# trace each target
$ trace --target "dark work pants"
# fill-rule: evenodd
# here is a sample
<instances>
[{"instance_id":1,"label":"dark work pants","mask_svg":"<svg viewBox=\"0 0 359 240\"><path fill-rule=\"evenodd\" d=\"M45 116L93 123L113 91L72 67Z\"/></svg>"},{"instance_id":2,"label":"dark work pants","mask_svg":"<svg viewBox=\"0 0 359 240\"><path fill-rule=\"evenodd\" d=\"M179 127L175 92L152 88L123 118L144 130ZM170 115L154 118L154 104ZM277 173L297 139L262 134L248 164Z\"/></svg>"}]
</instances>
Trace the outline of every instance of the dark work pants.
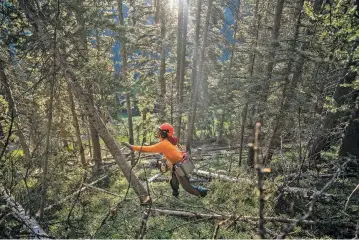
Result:
<instances>
[{"instance_id":1,"label":"dark work pants","mask_svg":"<svg viewBox=\"0 0 359 240\"><path fill-rule=\"evenodd\" d=\"M178 197L179 193L179 184L181 184L181 185L185 191L196 196L200 196L200 192L195 188L191 185L188 178L184 176L180 176L175 170L175 167L173 167L172 172L172 177L170 181L170 184L173 191L172 194L173 196Z\"/></svg>"}]
</instances>

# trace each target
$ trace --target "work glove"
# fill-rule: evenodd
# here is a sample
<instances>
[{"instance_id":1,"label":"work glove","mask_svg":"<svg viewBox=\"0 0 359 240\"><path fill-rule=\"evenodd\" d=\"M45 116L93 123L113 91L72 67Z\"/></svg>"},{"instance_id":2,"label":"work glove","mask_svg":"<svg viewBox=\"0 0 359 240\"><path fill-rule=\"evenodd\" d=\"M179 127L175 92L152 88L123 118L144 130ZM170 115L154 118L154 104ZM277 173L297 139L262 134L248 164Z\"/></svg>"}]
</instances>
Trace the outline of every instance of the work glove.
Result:
<instances>
[{"instance_id":1,"label":"work glove","mask_svg":"<svg viewBox=\"0 0 359 240\"><path fill-rule=\"evenodd\" d=\"M121 144L132 150L132 145L130 145L130 144L125 142L121 142Z\"/></svg>"}]
</instances>

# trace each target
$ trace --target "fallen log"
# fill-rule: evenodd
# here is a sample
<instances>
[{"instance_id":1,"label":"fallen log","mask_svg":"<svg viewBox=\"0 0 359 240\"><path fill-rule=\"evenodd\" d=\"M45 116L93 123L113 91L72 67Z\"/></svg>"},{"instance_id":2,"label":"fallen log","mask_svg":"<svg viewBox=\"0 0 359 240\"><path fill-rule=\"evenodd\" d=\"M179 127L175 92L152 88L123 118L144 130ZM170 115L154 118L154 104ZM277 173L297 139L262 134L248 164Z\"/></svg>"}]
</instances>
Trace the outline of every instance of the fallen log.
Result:
<instances>
[{"instance_id":1,"label":"fallen log","mask_svg":"<svg viewBox=\"0 0 359 240\"><path fill-rule=\"evenodd\" d=\"M151 212L155 214L170 215L189 218L202 218L223 220L230 219L234 219L237 221L247 222L252 221L258 221L260 217L248 216L233 215L227 214L205 213L199 213L179 210L163 209L155 208L151 208ZM328 221L322 221L304 220L298 224L309 225L327 225L336 226L355 227L357 224L350 222ZM269 222L292 223L298 223L298 219L293 219L278 217L265 217L265 221Z\"/></svg>"},{"instance_id":2,"label":"fallen log","mask_svg":"<svg viewBox=\"0 0 359 240\"><path fill-rule=\"evenodd\" d=\"M251 183L253 182L249 179L241 178L232 177L220 174L208 172L202 170L196 169L193 170L192 174L204 177L211 178L209 179L213 178L217 179L222 180L233 182L238 182Z\"/></svg>"},{"instance_id":3,"label":"fallen log","mask_svg":"<svg viewBox=\"0 0 359 240\"><path fill-rule=\"evenodd\" d=\"M169 182L170 180L170 178L168 177L159 177L154 179L150 182ZM210 180L211 179L203 178L190 178L189 181L192 182L209 182ZM144 178L143 180L145 180Z\"/></svg>"},{"instance_id":4,"label":"fallen log","mask_svg":"<svg viewBox=\"0 0 359 240\"><path fill-rule=\"evenodd\" d=\"M23 223L26 227L28 229L39 238L49 238L49 237L46 232L42 229L36 220L32 217L26 214L25 209L9 195L4 187L0 185L0 196L1 200L6 201L7 205L8 205L12 212L14 217Z\"/></svg>"}]
</instances>

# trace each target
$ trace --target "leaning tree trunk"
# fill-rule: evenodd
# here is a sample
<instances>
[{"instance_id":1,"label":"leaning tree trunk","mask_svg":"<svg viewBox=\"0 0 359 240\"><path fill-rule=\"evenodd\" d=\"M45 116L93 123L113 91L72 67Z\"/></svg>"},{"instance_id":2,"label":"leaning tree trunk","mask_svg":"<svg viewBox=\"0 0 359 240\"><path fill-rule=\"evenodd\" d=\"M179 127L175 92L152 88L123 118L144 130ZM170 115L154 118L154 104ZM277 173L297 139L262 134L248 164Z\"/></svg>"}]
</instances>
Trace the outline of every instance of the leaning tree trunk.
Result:
<instances>
[{"instance_id":1,"label":"leaning tree trunk","mask_svg":"<svg viewBox=\"0 0 359 240\"><path fill-rule=\"evenodd\" d=\"M199 53L198 48L199 50L200 42L199 38L200 32L201 12L202 0L197 0L196 24L195 31L195 43L194 47L193 64L191 78L191 87L192 85L191 92L191 106L189 114L188 132L187 135L186 149L189 153L191 151L191 147L193 136L193 134L195 130L195 119L197 107L197 96L198 80L196 80L197 76L197 72Z\"/></svg>"},{"instance_id":2,"label":"leaning tree trunk","mask_svg":"<svg viewBox=\"0 0 359 240\"><path fill-rule=\"evenodd\" d=\"M78 99L88 116L90 121L96 128L96 129L119 166L124 175L135 192L140 199L141 202L146 202L150 201L147 191L135 174L133 173L132 169L128 164L126 159L123 155L120 149L112 135L110 134L97 110L90 100L86 95L83 90L76 76L73 71L67 64L66 60L62 57L59 62L59 67L63 70L69 84L71 84L74 94Z\"/></svg>"},{"instance_id":3,"label":"leaning tree trunk","mask_svg":"<svg viewBox=\"0 0 359 240\"><path fill-rule=\"evenodd\" d=\"M21 120L18 114L17 107L13 96L11 87L7 77L5 73L5 62L0 59L0 83L4 86L5 94L9 104L9 109L15 117L15 125L17 129L15 133L19 138L20 143L22 148L24 152L24 156L26 161L29 162L31 158L30 150L28 145L26 141L25 135L23 134L21 124Z\"/></svg>"}]
</instances>

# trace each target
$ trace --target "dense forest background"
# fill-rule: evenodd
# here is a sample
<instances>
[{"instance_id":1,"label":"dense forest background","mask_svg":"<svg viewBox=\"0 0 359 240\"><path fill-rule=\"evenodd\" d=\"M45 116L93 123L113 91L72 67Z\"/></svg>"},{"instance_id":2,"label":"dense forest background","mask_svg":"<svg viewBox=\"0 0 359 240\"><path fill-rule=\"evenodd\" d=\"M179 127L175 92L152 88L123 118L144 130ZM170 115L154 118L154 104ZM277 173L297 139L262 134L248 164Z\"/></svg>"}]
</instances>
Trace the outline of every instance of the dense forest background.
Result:
<instances>
[{"instance_id":1,"label":"dense forest background","mask_svg":"<svg viewBox=\"0 0 359 240\"><path fill-rule=\"evenodd\" d=\"M55 238L342 238L359 238L358 174L359 166L359 77L359 2L350 0L95 0L1 0L0 8L0 238L50 237ZM164 121L173 124L182 149L190 151L197 168L190 180L211 190L205 199L194 197L181 190L180 199L173 198L168 181L170 174L159 175L154 163L162 157L156 154L132 153L121 146L120 141L143 146L155 142L155 128ZM143 205L149 197L153 200L149 205Z\"/></svg>"}]
</instances>

